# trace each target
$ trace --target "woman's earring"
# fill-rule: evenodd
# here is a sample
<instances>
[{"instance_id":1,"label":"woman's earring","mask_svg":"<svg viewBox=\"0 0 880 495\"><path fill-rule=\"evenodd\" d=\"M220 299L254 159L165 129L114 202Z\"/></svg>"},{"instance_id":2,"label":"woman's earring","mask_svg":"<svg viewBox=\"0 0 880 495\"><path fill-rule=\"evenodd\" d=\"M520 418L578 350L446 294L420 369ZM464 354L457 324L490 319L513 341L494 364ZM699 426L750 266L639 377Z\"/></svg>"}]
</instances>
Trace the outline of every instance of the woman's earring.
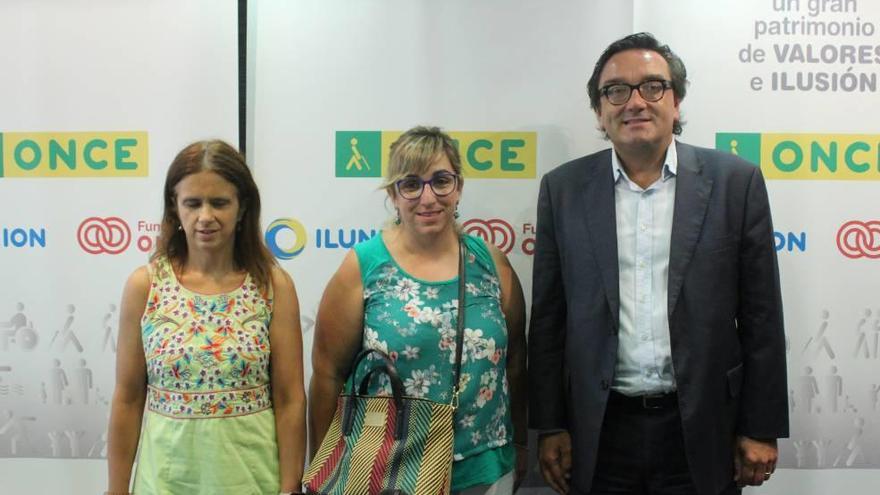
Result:
<instances>
[{"instance_id":1,"label":"woman's earring","mask_svg":"<svg viewBox=\"0 0 880 495\"><path fill-rule=\"evenodd\" d=\"M400 225L401 223L401 219L399 209L396 209L396 215L395 222L394 220L395 225Z\"/></svg>"},{"instance_id":2,"label":"woman's earring","mask_svg":"<svg viewBox=\"0 0 880 495\"><path fill-rule=\"evenodd\" d=\"M459 209L458 203L456 203L454 214L454 218L457 219L460 217Z\"/></svg>"},{"instance_id":3,"label":"woman's earring","mask_svg":"<svg viewBox=\"0 0 880 495\"><path fill-rule=\"evenodd\" d=\"M182 225L180 224L178 224L177 229L178 231L182 231L183 229Z\"/></svg>"}]
</instances>

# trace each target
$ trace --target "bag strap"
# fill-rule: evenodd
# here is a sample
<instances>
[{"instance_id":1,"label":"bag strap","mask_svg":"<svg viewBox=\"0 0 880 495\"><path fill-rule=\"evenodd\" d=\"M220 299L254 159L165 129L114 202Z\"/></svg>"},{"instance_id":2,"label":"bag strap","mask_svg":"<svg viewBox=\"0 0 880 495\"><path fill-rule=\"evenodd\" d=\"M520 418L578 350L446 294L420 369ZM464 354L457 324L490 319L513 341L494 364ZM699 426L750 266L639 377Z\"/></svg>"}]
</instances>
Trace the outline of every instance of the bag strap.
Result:
<instances>
[{"instance_id":1,"label":"bag strap","mask_svg":"<svg viewBox=\"0 0 880 495\"><path fill-rule=\"evenodd\" d=\"M357 389L360 395L365 395L370 381L374 374L383 373L388 377L392 388L392 398L395 404L396 415L395 424L395 439L400 439L404 431L403 425L406 417L403 397L404 387L395 366L388 355L381 351L373 349L363 349L357 356L354 361L350 387L349 404L343 405L342 428L343 436L349 436L352 431L354 420L354 400L357 383L356 372L362 360L371 355L379 358L380 363L369 371L360 381L360 385Z\"/></svg>"},{"instance_id":2,"label":"bag strap","mask_svg":"<svg viewBox=\"0 0 880 495\"><path fill-rule=\"evenodd\" d=\"M463 349L463 341L465 317L465 286L466 282L465 259L467 252L463 235L459 239L458 293L457 324L454 373L452 403L453 407L458 408L458 399L460 391L460 384L461 364Z\"/></svg>"}]
</instances>

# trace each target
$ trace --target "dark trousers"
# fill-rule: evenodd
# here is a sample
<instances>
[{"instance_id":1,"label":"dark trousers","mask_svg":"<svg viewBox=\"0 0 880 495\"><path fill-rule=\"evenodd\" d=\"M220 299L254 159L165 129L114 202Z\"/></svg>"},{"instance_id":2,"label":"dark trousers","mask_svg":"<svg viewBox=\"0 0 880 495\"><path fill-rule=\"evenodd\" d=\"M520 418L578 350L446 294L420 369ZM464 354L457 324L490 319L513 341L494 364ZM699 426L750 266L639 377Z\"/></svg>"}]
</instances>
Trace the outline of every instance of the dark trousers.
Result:
<instances>
[{"instance_id":1,"label":"dark trousers","mask_svg":"<svg viewBox=\"0 0 880 495\"><path fill-rule=\"evenodd\" d=\"M681 419L674 394L645 401L638 398L630 398L612 391L608 404L601 432L597 463L590 495L628 494L633 495L696 495L697 491L692 481L685 453ZM740 491L732 481L730 487L718 495L737 495Z\"/></svg>"}]
</instances>

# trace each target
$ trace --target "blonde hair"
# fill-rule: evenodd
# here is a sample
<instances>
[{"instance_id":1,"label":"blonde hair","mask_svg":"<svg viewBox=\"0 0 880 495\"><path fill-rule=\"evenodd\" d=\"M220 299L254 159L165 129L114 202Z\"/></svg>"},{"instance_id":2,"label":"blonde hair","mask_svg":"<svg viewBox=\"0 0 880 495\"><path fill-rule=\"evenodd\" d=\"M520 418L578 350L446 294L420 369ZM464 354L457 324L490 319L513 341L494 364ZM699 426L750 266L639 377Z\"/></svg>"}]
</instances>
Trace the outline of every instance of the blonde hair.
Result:
<instances>
[{"instance_id":1,"label":"blonde hair","mask_svg":"<svg viewBox=\"0 0 880 495\"><path fill-rule=\"evenodd\" d=\"M396 193L395 185L398 180L410 175L423 175L435 161L439 153L444 153L451 163L454 173L459 176L459 186L462 180L462 171L460 155L456 145L452 138L438 127L418 126L410 129L403 133L390 147L389 163L382 186L392 197Z\"/></svg>"}]
</instances>

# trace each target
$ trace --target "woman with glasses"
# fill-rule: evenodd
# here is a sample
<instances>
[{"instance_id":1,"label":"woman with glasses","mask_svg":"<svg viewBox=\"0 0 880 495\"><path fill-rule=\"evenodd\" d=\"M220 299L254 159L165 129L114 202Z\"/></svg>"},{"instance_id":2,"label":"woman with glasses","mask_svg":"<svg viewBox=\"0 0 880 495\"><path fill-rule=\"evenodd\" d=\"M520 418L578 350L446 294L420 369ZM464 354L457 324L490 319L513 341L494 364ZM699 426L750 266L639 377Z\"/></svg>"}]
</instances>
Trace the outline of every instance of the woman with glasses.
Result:
<instances>
[{"instance_id":1,"label":"woman with glasses","mask_svg":"<svg viewBox=\"0 0 880 495\"><path fill-rule=\"evenodd\" d=\"M463 234L456 223L463 187L460 156L453 139L435 127L416 127L404 133L391 147L384 187L396 213L393 225L351 250L326 288L318 312L313 352L313 374L310 386L309 420L312 456L326 433L335 411L337 397L351 372L352 360L362 348L378 349L392 357L408 396L450 403L455 355L458 296L459 238L465 247L465 319L459 401L455 416L454 462L452 473L452 493L475 494L510 494L526 471L526 427L524 306L521 286L505 255L478 237ZM379 379L370 384L370 394L391 393L388 381Z\"/></svg>"},{"instance_id":2,"label":"woman with glasses","mask_svg":"<svg viewBox=\"0 0 880 495\"><path fill-rule=\"evenodd\" d=\"M121 305L115 388L109 426L109 495L128 494L135 453L139 453L133 491L139 495L218 494L253 495L292 493L300 488L305 452L305 397L302 370L302 348L297 297L291 277L277 265L263 243L259 221L261 196L242 155L223 141L204 141L191 144L178 153L168 170L164 190L164 210L159 241L148 265L137 269L126 282Z\"/></svg>"}]
</instances>

